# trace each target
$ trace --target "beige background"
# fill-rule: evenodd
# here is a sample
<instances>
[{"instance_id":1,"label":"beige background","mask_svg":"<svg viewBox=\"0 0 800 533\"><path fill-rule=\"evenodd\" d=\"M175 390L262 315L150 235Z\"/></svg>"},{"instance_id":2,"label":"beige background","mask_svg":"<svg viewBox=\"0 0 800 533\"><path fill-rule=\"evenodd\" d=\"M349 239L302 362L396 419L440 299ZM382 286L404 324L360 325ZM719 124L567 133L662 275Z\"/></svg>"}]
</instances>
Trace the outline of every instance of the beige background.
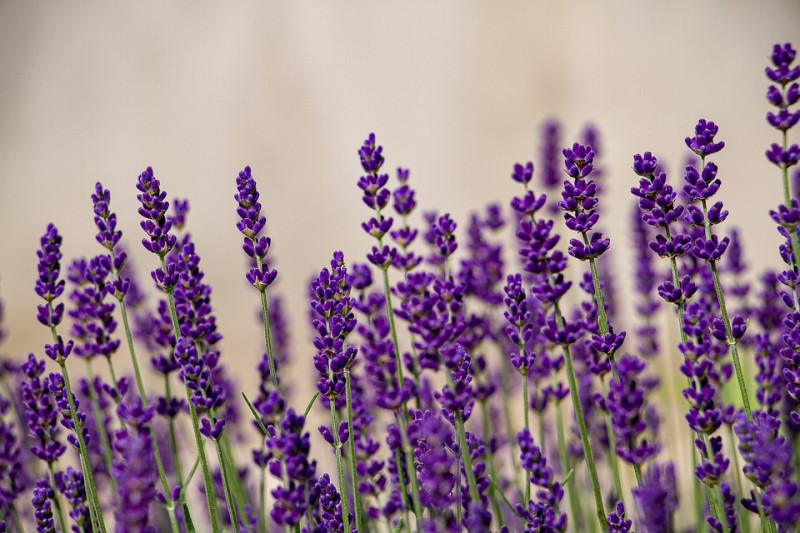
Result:
<instances>
[{"instance_id":1,"label":"beige background","mask_svg":"<svg viewBox=\"0 0 800 533\"><path fill-rule=\"evenodd\" d=\"M537 153L539 125L549 115L563 119L570 141L589 119L602 128L609 195L604 201L619 274L626 275L632 153L651 149L664 156L675 171L687 152L682 142L700 116L719 122L727 147L717 158L725 184L720 194L743 233L752 266L778 266L777 235L766 213L780 200L779 173L766 162L762 152L777 136L764 122L766 81L763 72L772 43L790 40L800 46L800 3L788 2L642 2L566 3L546 2L341 2L337 3L217 2L0 2L0 294L6 305L9 338L1 350L19 356L40 350L49 333L36 323L33 287L38 239L48 222L55 221L64 235L64 255L97 254L89 195L97 179L113 190L113 205L142 274L156 265L141 247L134 185L139 171L151 164L168 194L191 199L190 225L209 281L224 340L224 356L249 388L263 341L253 315L259 298L243 281L245 262L235 225L234 176L249 163L259 181L280 272L280 288L290 300L298 368L305 377L311 373L305 297L307 278L341 248L349 260L361 260L370 243L358 223L368 215L355 184L360 171L356 151L367 132L375 131L385 148L388 167L408 166L422 207L450 211L462 225L468 211L488 200L507 202L517 189L508 177L512 165ZM304 377L296 386L302 393L314 384Z\"/></svg>"}]
</instances>

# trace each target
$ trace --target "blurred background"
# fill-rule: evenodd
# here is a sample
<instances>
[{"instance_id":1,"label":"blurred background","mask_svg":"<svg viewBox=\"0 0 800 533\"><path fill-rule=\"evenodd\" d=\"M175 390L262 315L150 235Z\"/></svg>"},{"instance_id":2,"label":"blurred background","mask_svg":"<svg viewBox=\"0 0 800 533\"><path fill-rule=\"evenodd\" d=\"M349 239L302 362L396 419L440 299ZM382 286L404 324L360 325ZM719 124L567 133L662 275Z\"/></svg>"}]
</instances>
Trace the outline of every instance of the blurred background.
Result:
<instances>
[{"instance_id":1,"label":"blurred background","mask_svg":"<svg viewBox=\"0 0 800 533\"><path fill-rule=\"evenodd\" d=\"M235 222L234 179L241 168L250 164L260 187L282 293L291 316L296 376L309 376L311 365L306 296L309 277L327 264L334 250L343 250L348 261L362 261L372 243L359 226L370 212L360 201L358 147L369 132L376 132L389 168L408 166L420 206L413 222L420 223L423 209L451 212L462 230L468 213L494 200L506 206L519 187L508 178L514 162L538 159L541 123L551 117L562 121L568 143L591 121L601 131L606 190L604 226L611 237L619 290L629 292L631 155L650 149L664 159L676 185L687 151L683 142L700 116L716 121L727 148L716 157L724 184L720 194L731 214L723 230L739 226L752 271L780 266L776 250L780 240L767 212L781 200L780 175L762 154L777 135L766 123L765 68L773 42L800 41L800 2L617 2L347 2L306 4L269 2L34 2L6 0L0 3L0 296L5 304L8 338L0 350L19 358L32 351L41 356L50 333L35 321L36 247L48 221L57 224L63 235L65 259L98 253L90 196L98 179L112 191L112 205L143 284L153 293L148 271L157 265L140 245L135 185L138 174L150 164L170 197L190 199L189 228L197 245L222 334L223 360L230 364L246 389L253 387L264 338L256 320L259 296L244 280L246 264ZM305 377L296 384L298 402L304 405L314 383ZM633 305L627 300L622 315L631 318Z\"/></svg>"}]
</instances>

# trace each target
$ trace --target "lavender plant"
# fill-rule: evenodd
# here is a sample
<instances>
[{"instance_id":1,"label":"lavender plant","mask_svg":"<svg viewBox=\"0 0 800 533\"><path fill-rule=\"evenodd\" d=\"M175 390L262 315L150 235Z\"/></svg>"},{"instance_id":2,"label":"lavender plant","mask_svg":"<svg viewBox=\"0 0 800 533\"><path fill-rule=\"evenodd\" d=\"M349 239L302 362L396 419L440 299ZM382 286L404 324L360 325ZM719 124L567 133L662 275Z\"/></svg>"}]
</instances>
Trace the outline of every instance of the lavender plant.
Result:
<instances>
[{"instance_id":1,"label":"lavender plant","mask_svg":"<svg viewBox=\"0 0 800 533\"><path fill-rule=\"evenodd\" d=\"M288 347L284 297L273 286L277 276L259 190L249 166L235 178L235 222L249 266L245 278L259 293L264 342L256 369L257 391L236 393L237 379L222 352L222 335L184 200L169 201L150 167L136 180L144 248L159 259L151 275L160 297L148 299L125 252L110 191L97 182L90 194L101 255L70 261L62 277L62 237L52 223L40 240L35 292L43 301L36 314L53 338L40 353L18 363L0 355L0 531L169 531L413 532L541 532L598 531L660 533L686 529L708 531L796 531L800 518L800 266L800 201L790 187L789 170L800 161L800 150L788 137L800 118L800 71L792 45L775 45L770 56L767 123L781 134L765 155L781 172L783 200L769 215L779 228L781 271L769 270L750 286L742 232L719 233L719 225L731 216L718 198L723 180L711 156L723 150L716 123L701 119L685 142L692 153L680 192L672 187L661 164L649 151L633 156L635 208L630 219L634 250L631 342L611 325L624 323L607 230L601 228L599 169L595 168L599 136L592 126L571 147L559 145L567 129L551 119L542 127L539 182L532 162L514 165L511 177L523 190L510 200L511 218L493 201L461 223L444 209L426 210L420 227L416 218L425 201L411 185L409 169L398 168L395 179L384 172L384 151L371 133L358 150L362 174L356 183L371 214L361 227L374 241L363 262L346 264L341 250L313 277L309 292L313 341L303 357ZM316 369L316 393L309 402L286 378ZM334 453L318 453L309 427L315 403L326 411L318 432ZM671 456L673 439L689 445L691 466ZM560 210L571 238L565 247L552 216ZM661 330L664 310L678 318L676 336ZM134 375L118 364L123 331ZM248 434L258 439L246 464L238 462ZM71 382L76 358L85 362L85 377ZM149 355L153 380L139 363L137 349ZM667 409L677 410L686 424L673 425ZM185 391L185 400L172 394L177 378ZM694 507L694 514L679 512L681 500ZM658 400L679 396L678 407ZM692 495L678 489L692 481ZM663 271L653 256L667 259Z\"/></svg>"}]
</instances>

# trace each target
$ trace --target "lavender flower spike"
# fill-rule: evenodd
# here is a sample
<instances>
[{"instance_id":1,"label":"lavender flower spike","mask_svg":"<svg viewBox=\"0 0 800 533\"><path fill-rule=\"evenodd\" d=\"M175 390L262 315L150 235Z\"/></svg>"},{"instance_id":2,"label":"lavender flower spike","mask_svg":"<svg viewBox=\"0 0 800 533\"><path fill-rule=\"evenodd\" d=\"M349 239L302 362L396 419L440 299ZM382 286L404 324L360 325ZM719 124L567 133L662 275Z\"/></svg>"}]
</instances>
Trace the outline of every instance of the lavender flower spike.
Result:
<instances>
[{"instance_id":1,"label":"lavender flower spike","mask_svg":"<svg viewBox=\"0 0 800 533\"><path fill-rule=\"evenodd\" d=\"M717 176L717 166L712 162L706 162L706 157L721 150L725 143L714 141L719 127L712 122L700 119L695 127L695 136L686 138L686 143L689 148L701 157L699 171L693 164L686 167L684 192L701 203L702 210L693 205L687 207L684 219L687 223L704 229L704 238L696 238L692 252L694 256L709 263L712 274L722 320L715 320L715 328L730 347L731 352L743 405L748 417L752 417L750 405L738 350L738 344L746 327L744 318L738 315L729 318L717 268L717 262L727 248L729 240L727 236L721 240L712 232L712 226L721 223L729 213L724 210L722 202L717 202L709 209L708 202L720 187L721 181Z\"/></svg>"},{"instance_id":2,"label":"lavender flower spike","mask_svg":"<svg viewBox=\"0 0 800 533\"><path fill-rule=\"evenodd\" d=\"M54 344L45 344L45 351L48 356L59 364L61 371L59 378L63 377L65 403L61 406L64 414L70 416L70 422L75 429L75 435L80 454L85 463L89 465L89 458L84 436L84 429L75 405L66 364L66 360L73 348L74 343L69 340L66 344L56 330L62 319L64 307L63 303L59 303L54 306L54 302L64 291L65 281L60 278L60 267L62 238L54 224L49 224L40 241L41 249L37 251L39 276L35 284L35 292L47 303L39 306L37 317L42 324L50 328ZM91 501L91 510L100 526L101 532L105 533L105 527L91 467L84 469L85 481ZM50 389L54 388L53 377L57 374L51 374Z\"/></svg>"}]
</instances>

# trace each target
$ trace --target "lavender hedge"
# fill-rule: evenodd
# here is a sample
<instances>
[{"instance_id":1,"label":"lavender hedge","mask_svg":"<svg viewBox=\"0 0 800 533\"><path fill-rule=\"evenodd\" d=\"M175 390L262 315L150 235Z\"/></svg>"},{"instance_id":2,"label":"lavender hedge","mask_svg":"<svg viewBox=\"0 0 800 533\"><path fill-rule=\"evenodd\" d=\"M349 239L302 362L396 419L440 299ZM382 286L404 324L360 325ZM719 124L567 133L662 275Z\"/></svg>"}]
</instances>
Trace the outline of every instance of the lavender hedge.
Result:
<instances>
[{"instance_id":1,"label":"lavender hedge","mask_svg":"<svg viewBox=\"0 0 800 533\"><path fill-rule=\"evenodd\" d=\"M375 240L361 258L346 258L338 250L310 283L308 295L313 354L290 354L287 324L256 179L248 166L229 183L246 265L240 274L258 295L265 344L257 390L241 391L218 343L221 339L199 251L187 229L188 202L170 198L149 166L137 180L142 246L153 255L150 277L160 297L149 300L128 259L109 191L99 182L91 192L99 255L64 263L59 228L49 223L40 241L38 275L28 280L42 301L35 314L53 340L21 362L5 357L0 377L0 531L77 532L134 531L449 532L676 531L800 531L800 279L800 200L790 186L790 169L800 161L800 149L788 136L800 118L800 70L790 43L773 47L768 68L767 121L778 138L765 152L780 174L779 205L769 213L782 239L780 271L766 271L751 286L738 231L730 226L722 200L725 171L712 160L725 146L718 124L701 118L685 140L688 157L680 186L650 151L634 155L630 172L636 320L629 334L622 330L611 258L619 238L602 231L605 206L598 131L589 128L581 140L561 147L561 124L550 120L544 126L540 171L530 162L513 165L510 177L522 187L506 208L490 203L461 224L446 213L424 212L424 227L415 227L417 200L408 169L386 173L383 149L371 133L357 152L364 174L354 179L366 207L362 229ZM282 377L288 363L316 372L316 395L301 398ZM680 393L682 426L664 428L661 397ZM325 412L317 430L327 448L311 450L310 410ZM660 378L656 366L672 368L683 376L680 385ZM119 358L129 357L134 374L118 376ZM337 469L327 474L316 462L327 454ZM677 445L692 462L669 456ZM505 246L501 231L513 233L513 245ZM681 500L689 512L677 517Z\"/></svg>"}]
</instances>

